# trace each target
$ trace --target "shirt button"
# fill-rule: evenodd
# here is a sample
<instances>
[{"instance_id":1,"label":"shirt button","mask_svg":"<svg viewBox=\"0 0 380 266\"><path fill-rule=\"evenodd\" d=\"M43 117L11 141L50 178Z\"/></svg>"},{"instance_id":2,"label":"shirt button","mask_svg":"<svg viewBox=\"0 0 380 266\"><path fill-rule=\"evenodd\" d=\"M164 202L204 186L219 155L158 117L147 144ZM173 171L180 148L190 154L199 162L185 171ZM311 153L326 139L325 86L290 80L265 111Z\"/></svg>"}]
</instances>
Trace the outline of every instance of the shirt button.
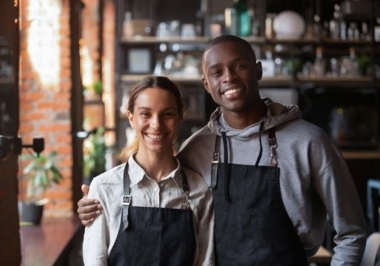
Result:
<instances>
[{"instance_id":1,"label":"shirt button","mask_svg":"<svg viewBox=\"0 0 380 266\"><path fill-rule=\"evenodd\" d=\"M156 191L157 193L158 189L156 186L153 190L154 190L155 193Z\"/></svg>"}]
</instances>

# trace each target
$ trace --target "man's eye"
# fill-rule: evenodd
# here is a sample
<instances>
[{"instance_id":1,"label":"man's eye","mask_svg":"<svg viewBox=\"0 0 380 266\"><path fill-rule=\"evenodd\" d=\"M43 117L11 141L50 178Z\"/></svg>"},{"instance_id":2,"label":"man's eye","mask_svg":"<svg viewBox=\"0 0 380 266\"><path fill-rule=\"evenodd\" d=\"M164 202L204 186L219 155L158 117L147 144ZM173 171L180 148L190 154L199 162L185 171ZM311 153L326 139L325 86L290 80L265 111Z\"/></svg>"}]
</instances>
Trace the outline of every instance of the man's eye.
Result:
<instances>
[{"instance_id":1,"label":"man's eye","mask_svg":"<svg viewBox=\"0 0 380 266\"><path fill-rule=\"evenodd\" d=\"M147 112L143 112L139 114L144 117L148 117L149 115L149 113Z\"/></svg>"},{"instance_id":2,"label":"man's eye","mask_svg":"<svg viewBox=\"0 0 380 266\"><path fill-rule=\"evenodd\" d=\"M220 71L214 71L210 74L212 74L212 76L219 76L220 75Z\"/></svg>"}]
</instances>

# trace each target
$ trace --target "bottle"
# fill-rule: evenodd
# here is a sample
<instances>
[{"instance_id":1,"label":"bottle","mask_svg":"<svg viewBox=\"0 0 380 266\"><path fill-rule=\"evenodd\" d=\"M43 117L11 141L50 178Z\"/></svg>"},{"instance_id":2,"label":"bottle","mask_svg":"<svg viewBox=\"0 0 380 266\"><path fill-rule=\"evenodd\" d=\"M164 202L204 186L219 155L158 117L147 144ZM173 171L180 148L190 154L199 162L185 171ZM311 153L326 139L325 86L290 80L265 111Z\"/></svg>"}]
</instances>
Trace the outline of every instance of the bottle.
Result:
<instances>
[{"instance_id":1,"label":"bottle","mask_svg":"<svg viewBox=\"0 0 380 266\"><path fill-rule=\"evenodd\" d=\"M320 20L320 16L316 14L313 19L314 19L314 21L312 31L315 38L319 37L321 35Z\"/></svg>"},{"instance_id":2,"label":"bottle","mask_svg":"<svg viewBox=\"0 0 380 266\"><path fill-rule=\"evenodd\" d=\"M348 74L351 76L358 76L359 74L359 67L358 62L356 56L355 49L354 47L350 47L349 52L349 57Z\"/></svg>"},{"instance_id":3,"label":"bottle","mask_svg":"<svg viewBox=\"0 0 380 266\"><path fill-rule=\"evenodd\" d=\"M196 36L201 37L199 36L204 36L204 16L201 10L198 10L196 13L196 22L195 26Z\"/></svg>"},{"instance_id":4,"label":"bottle","mask_svg":"<svg viewBox=\"0 0 380 266\"><path fill-rule=\"evenodd\" d=\"M314 72L315 76L320 77L320 76L324 76L326 67L326 62L324 58L323 59L322 51L322 47L317 47L316 50L316 56L315 61L313 67Z\"/></svg>"},{"instance_id":5,"label":"bottle","mask_svg":"<svg viewBox=\"0 0 380 266\"><path fill-rule=\"evenodd\" d=\"M360 39L365 40L369 40L371 39L368 28L368 24L366 22L362 22L362 31L360 35Z\"/></svg>"},{"instance_id":6,"label":"bottle","mask_svg":"<svg viewBox=\"0 0 380 266\"><path fill-rule=\"evenodd\" d=\"M256 2L251 0L251 3L248 8L249 16L250 16L251 32L252 36L260 36L259 17L258 19L257 12Z\"/></svg>"},{"instance_id":7,"label":"bottle","mask_svg":"<svg viewBox=\"0 0 380 266\"><path fill-rule=\"evenodd\" d=\"M341 23L341 18L340 9L339 5L335 4L334 7L335 10L333 15L334 17L330 22L330 38L336 40L340 39L341 29L340 31Z\"/></svg>"},{"instance_id":8,"label":"bottle","mask_svg":"<svg viewBox=\"0 0 380 266\"><path fill-rule=\"evenodd\" d=\"M265 21L265 37L268 39L270 39L274 37L273 23L274 21L275 14L273 13L267 13Z\"/></svg>"},{"instance_id":9,"label":"bottle","mask_svg":"<svg viewBox=\"0 0 380 266\"><path fill-rule=\"evenodd\" d=\"M354 40L359 40L360 36L360 33L358 28L357 23L353 23L353 34Z\"/></svg>"},{"instance_id":10,"label":"bottle","mask_svg":"<svg viewBox=\"0 0 380 266\"><path fill-rule=\"evenodd\" d=\"M125 17L123 23L123 37L128 38L128 37L132 37L134 33L132 22L132 17L131 12L127 11L125 14Z\"/></svg>"},{"instance_id":11,"label":"bottle","mask_svg":"<svg viewBox=\"0 0 380 266\"><path fill-rule=\"evenodd\" d=\"M346 40L347 38L347 25L345 21L343 20L342 19L340 26L340 39L342 40Z\"/></svg>"},{"instance_id":12,"label":"bottle","mask_svg":"<svg viewBox=\"0 0 380 266\"><path fill-rule=\"evenodd\" d=\"M242 37L251 35L251 19L249 13L248 6L244 0L234 0L234 4L232 6L225 9L225 24L227 32L232 35L237 35Z\"/></svg>"},{"instance_id":13,"label":"bottle","mask_svg":"<svg viewBox=\"0 0 380 266\"><path fill-rule=\"evenodd\" d=\"M379 16L376 20L377 23L376 24L374 28L374 39L376 42L380 42L380 18Z\"/></svg>"}]
</instances>

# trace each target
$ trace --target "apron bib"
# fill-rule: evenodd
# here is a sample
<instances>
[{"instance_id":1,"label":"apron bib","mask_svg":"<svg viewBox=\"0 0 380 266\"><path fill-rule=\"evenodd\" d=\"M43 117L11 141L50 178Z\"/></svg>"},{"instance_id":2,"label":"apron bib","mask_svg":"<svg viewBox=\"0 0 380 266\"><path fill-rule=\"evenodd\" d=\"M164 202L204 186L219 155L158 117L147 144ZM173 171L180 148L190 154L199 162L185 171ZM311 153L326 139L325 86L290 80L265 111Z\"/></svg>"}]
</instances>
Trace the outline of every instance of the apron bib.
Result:
<instances>
[{"instance_id":1,"label":"apron bib","mask_svg":"<svg viewBox=\"0 0 380 266\"><path fill-rule=\"evenodd\" d=\"M128 202L128 205L123 203L122 219L118 235L108 259L108 265L113 266L176 266L180 265L189 266L193 266L196 247L196 242L193 224L193 215L187 201L189 193L187 179L183 169L181 172L183 180L184 200L183 209L176 209L145 207L134 207L130 205L131 199L129 190L130 182L127 168L127 164L124 171L124 191L123 202Z\"/></svg>"},{"instance_id":2,"label":"apron bib","mask_svg":"<svg viewBox=\"0 0 380 266\"><path fill-rule=\"evenodd\" d=\"M218 163L217 167L213 166L217 174L216 185L213 190L215 214L215 248L217 266L243 265L252 266L256 265L269 266L307 266L308 262L304 249L283 204L280 187L280 170L277 166L274 147L272 145L271 150L270 166L258 166L258 162L254 165L243 165ZM271 142L275 141L274 129L270 136Z\"/></svg>"}]
</instances>

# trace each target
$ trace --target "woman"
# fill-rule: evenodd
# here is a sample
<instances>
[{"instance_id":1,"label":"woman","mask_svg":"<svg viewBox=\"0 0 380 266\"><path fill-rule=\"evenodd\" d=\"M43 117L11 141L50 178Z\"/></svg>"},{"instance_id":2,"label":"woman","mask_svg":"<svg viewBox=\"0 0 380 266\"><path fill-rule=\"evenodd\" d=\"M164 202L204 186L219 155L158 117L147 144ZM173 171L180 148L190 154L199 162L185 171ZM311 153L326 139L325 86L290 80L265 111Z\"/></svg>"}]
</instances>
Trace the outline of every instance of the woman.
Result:
<instances>
[{"instance_id":1,"label":"woman","mask_svg":"<svg viewBox=\"0 0 380 266\"><path fill-rule=\"evenodd\" d=\"M179 90L175 84L165 77L159 77L149 76L138 82L130 92L127 110L127 115L131 125L136 130L136 141L127 151L127 161L97 177L91 183L89 197L98 199L103 207L103 212L94 222L91 226L86 227L83 246L83 254L85 265L176 265L213 265L213 222L212 195L207 185L201 176L180 166L178 159L173 155L173 145L176 138L178 127L183 117L184 108Z\"/></svg>"}]
</instances>

